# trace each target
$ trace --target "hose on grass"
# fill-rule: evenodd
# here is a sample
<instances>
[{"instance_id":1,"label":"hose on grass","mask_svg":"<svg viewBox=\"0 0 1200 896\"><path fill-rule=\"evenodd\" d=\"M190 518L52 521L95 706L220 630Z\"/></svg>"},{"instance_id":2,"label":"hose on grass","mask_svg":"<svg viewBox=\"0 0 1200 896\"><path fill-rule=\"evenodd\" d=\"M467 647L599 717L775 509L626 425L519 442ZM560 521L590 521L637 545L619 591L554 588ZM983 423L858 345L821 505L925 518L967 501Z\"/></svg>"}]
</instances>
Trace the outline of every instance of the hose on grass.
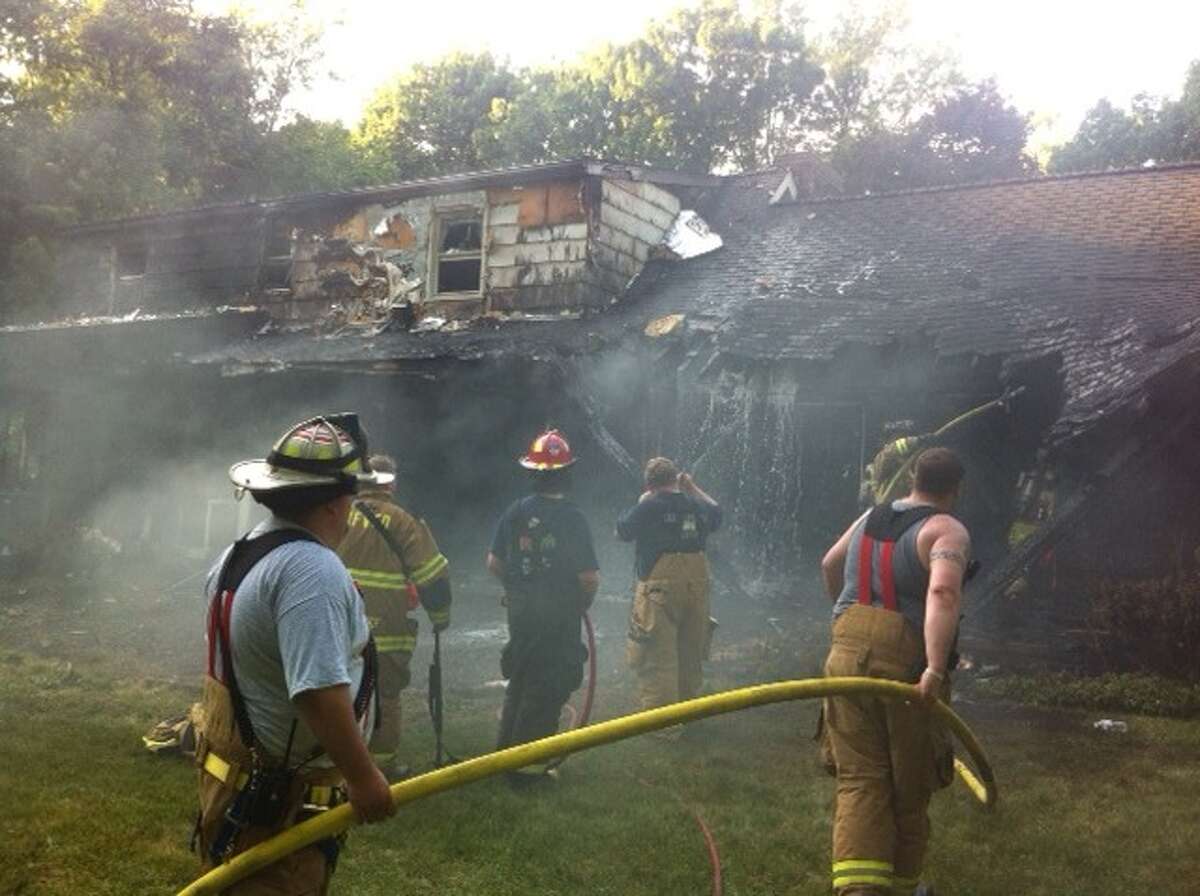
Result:
<instances>
[{"instance_id":1,"label":"hose on grass","mask_svg":"<svg viewBox=\"0 0 1200 896\"><path fill-rule=\"evenodd\" d=\"M906 701L920 700L916 687L900 682L860 677L833 677L771 683L727 691L624 716L485 755L423 774L391 786L392 800L397 807L501 773L675 725L725 713L794 700L847 696L869 696ZM219 893L240 880L306 846L340 834L358 822L350 805L344 804L298 824L234 857L228 862L210 871L180 891L178 896L202 896ZM959 739L977 770L971 791L986 808L995 805L998 793L991 765L971 729L947 706L940 701L930 708L936 721L944 725Z\"/></svg>"},{"instance_id":2,"label":"hose on grass","mask_svg":"<svg viewBox=\"0 0 1200 896\"><path fill-rule=\"evenodd\" d=\"M648 789L655 788L666 792L686 811L691 814L704 840L710 868L711 880L710 896L723 896L723 875L719 852L714 835L700 811L697 807L688 804L677 792L662 785L655 784L643 778L636 779L640 785Z\"/></svg>"}]
</instances>

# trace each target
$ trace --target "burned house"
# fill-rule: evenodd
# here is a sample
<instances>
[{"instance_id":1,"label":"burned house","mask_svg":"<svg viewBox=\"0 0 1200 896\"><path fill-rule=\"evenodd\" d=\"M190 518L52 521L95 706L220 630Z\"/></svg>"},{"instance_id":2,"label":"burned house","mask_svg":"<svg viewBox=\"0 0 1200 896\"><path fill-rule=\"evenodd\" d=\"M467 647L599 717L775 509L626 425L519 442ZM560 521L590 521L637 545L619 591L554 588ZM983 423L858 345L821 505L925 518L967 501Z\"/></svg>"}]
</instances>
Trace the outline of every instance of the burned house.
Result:
<instances>
[{"instance_id":1,"label":"burned house","mask_svg":"<svg viewBox=\"0 0 1200 896\"><path fill-rule=\"evenodd\" d=\"M139 523L116 538L193 546L225 538L239 521L215 459L256 451L293 417L338 405L362 410L377 444L398 454L417 505L471 557L480 553L491 516L521 484L511 461L537 427L552 421L574 434L583 458L582 497L601 521L637 494L636 467L654 452L675 456L726 503L730 525L716 546L724 583L736 592L808 597L819 555L856 511L860 471L880 444L886 423L903 419L923 433L998 395L1011 400L945 435L972 470L963 510L994 580L1010 579L1054 550L1053 609L1067 613L1082 576L1148 571L1200 543L1194 451L1200 340L1200 164L848 197L800 160L786 160L777 168L748 175L699 177L607 162L579 161L195 210L81 227L63 233L56 321L0 331L4 491L13 509L5 543L86 516L120 491ZM1037 537L1010 551L1012 524L1052 480L1056 499L1038 503ZM155 489L155 476L188 485L165 496ZM625 555L610 552L614 575L625 568Z\"/></svg>"}]
</instances>

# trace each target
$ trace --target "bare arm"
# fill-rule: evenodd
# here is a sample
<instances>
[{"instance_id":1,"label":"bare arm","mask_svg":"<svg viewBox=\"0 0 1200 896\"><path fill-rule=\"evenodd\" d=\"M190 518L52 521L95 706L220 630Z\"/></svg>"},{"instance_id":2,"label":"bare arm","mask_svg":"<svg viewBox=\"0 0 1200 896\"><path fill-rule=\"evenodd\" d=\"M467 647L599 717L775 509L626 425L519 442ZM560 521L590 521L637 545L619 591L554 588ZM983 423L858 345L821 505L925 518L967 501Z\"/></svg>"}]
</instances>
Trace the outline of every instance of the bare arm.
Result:
<instances>
[{"instance_id":1,"label":"bare arm","mask_svg":"<svg viewBox=\"0 0 1200 896\"><path fill-rule=\"evenodd\" d=\"M942 688L959 619L962 596L962 583L970 553L970 539L967 530L959 521L947 515L940 515L930 519L918 536L918 556L930 572L929 588L927 593L924 631L927 665L917 686L927 701L936 700Z\"/></svg>"},{"instance_id":2,"label":"bare arm","mask_svg":"<svg viewBox=\"0 0 1200 896\"><path fill-rule=\"evenodd\" d=\"M301 718L311 730L345 778L350 802L359 818L368 823L384 820L396 812L386 779L373 762L354 716L353 705L348 684L301 692L293 700Z\"/></svg>"},{"instance_id":3,"label":"bare arm","mask_svg":"<svg viewBox=\"0 0 1200 896\"><path fill-rule=\"evenodd\" d=\"M716 506L718 502L699 487L688 473L681 473L678 478L678 485L684 492L693 496L711 505Z\"/></svg>"},{"instance_id":4,"label":"bare arm","mask_svg":"<svg viewBox=\"0 0 1200 896\"><path fill-rule=\"evenodd\" d=\"M832 601L836 601L844 586L844 572L845 564L853 531L865 517L866 512L850 525L824 556L821 563L821 574L828 597Z\"/></svg>"}]
</instances>

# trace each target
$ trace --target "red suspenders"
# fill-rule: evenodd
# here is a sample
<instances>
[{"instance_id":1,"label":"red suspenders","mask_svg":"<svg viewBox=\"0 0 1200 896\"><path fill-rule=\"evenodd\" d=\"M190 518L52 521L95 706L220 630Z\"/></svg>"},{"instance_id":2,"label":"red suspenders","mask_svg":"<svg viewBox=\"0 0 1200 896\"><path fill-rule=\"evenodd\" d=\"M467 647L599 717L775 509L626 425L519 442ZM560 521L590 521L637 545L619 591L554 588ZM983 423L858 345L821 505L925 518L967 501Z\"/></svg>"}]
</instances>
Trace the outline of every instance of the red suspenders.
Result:
<instances>
[{"instance_id":1,"label":"red suspenders","mask_svg":"<svg viewBox=\"0 0 1200 896\"><path fill-rule=\"evenodd\" d=\"M872 605L872 575L874 548L878 542L880 549L879 559L882 601L885 609L892 611L898 611L894 580L893 553L896 542L885 540L877 541L863 531L859 554L859 576L858 603L867 606Z\"/></svg>"}]
</instances>

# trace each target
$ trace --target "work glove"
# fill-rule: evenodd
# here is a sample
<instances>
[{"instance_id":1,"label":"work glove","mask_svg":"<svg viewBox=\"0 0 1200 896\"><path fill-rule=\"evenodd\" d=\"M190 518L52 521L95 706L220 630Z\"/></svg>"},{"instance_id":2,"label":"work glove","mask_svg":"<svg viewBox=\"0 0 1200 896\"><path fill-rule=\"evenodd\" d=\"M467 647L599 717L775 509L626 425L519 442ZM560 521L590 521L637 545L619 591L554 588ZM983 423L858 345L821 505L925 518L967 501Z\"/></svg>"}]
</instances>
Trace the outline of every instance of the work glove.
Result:
<instances>
[{"instance_id":1,"label":"work glove","mask_svg":"<svg viewBox=\"0 0 1200 896\"><path fill-rule=\"evenodd\" d=\"M446 630L450 624L450 610L448 606L447 608L441 610L428 612L429 617L434 631L439 633Z\"/></svg>"}]
</instances>

